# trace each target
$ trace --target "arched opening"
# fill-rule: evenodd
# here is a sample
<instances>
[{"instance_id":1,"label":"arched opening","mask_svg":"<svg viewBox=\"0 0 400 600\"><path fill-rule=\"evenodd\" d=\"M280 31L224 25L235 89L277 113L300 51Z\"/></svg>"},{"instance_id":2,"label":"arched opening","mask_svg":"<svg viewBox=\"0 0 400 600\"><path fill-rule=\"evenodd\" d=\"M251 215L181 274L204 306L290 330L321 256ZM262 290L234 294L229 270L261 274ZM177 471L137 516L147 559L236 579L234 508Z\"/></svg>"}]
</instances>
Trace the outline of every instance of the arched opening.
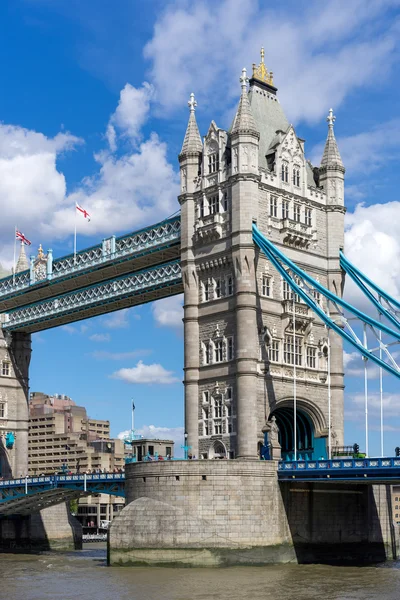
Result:
<instances>
[{"instance_id":1,"label":"arched opening","mask_svg":"<svg viewBox=\"0 0 400 600\"><path fill-rule=\"evenodd\" d=\"M213 445L210 447L209 454L209 458L212 459L223 459L227 458L227 451L225 445L220 441L215 441Z\"/></svg>"},{"instance_id":2,"label":"arched opening","mask_svg":"<svg viewBox=\"0 0 400 600\"><path fill-rule=\"evenodd\" d=\"M302 410L297 410L297 459L304 460L311 460L326 457L325 449L320 447L322 439L317 441L318 450L316 448L313 422L307 413ZM282 460L294 460L294 419L293 408L285 407L278 407L269 417L275 416L277 425L279 429L278 438L281 448ZM319 451L320 456L315 456Z\"/></svg>"}]
</instances>

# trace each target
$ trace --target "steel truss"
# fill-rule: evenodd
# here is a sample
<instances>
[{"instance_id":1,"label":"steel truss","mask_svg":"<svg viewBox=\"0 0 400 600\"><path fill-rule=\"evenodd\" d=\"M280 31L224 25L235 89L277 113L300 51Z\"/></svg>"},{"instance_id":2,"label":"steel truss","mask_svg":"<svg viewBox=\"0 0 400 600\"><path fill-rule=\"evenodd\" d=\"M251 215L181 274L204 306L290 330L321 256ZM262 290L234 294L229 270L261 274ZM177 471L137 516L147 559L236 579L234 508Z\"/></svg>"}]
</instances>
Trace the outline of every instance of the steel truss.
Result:
<instances>
[{"instance_id":1,"label":"steel truss","mask_svg":"<svg viewBox=\"0 0 400 600\"><path fill-rule=\"evenodd\" d=\"M79 252L75 256L72 254L53 261L51 250L47 257L47 272L45 278L34 269L32 264L31 269L0 280L0 300L25 293L32 285L42 282L58 280L75 275L79 275L83 272L102 267L106 263L111 261L118 262L131 258L141 253L147 253L160 249L164 244L178 243L180 239L180 215L166 220L141 230L118 237L113 236L104 240L99 244Z\"/></svg>"},{"instance_id":2,"label":"steel truss","mask_svg":"<svg viewBox=\"0 0 400 600\"><path fill-rule=\"evenodd\" d=\"M127 306L155 300L159 297L180 293L182 281L180 261L176 260L163 265L154 267L131 274L122 276L111 280L58 296L9 311L5 316L2 328L6 331L22 330L29 331L34 331L55 326L67 322L73 321L118 309L124 306L119 302L125 298ZM88 314L88 309L92 309L97 306L97 311ZM45 326L39 328L38 324L46 322ZM132 302L132 297L138 297L136 302Z\"/></svg>"},{"instance_id":3,"label":"steel truss","mask_svg":"<svg viewBox=\"0 0 400 600\"><path fill-rule=\"evenodd\" d=\"M390 373L400 379L400 369L390 348L400 342L400 331L395 330L365 314L323 286L289 259L260 232L255 224L253 224L253 240L271 262L296 295L314 311L328 328L334 331L361 353L364 359L369 359ZM354 328L353 322L361 326L364 333L362 341ZM317 300L318 296L325 298L325 303ZM386 337L384 342L381 338L383 333ZM330 314L334 312L334 318L331 318ZM383 358L378 357L381 351ZM372 338L372 344L368 342Z\"/></svg>"}]
</instances>

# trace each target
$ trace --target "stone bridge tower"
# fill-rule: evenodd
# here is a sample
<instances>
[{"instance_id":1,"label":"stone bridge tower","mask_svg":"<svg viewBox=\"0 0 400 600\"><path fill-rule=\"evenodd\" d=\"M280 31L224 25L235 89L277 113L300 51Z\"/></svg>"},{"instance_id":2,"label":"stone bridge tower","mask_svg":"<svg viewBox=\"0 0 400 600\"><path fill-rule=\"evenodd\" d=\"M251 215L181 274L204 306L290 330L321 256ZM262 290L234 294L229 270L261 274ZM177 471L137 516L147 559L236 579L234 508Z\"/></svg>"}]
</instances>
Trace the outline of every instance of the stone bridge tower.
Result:
<instances>
[{"instance_id":1,"label":"stone bridge tower","mask_svg":"<svg viewBox=\"0 0 400 600\"><path fill-rule=\"evenodd\" d=\"M189 102L190 118L179 159L181 178L182 265L184 286L185 386L185 426L192 453L199 458L227 457L249 459L256 458L263 440L263 427L274 414L279 429L282 452L293 452L293 376L296 363L299 452L308 453L308 457L325 456L328 438L327 330L304 303L295 301L296 320L293 332L293 294L266 258L256 249L252 240L252 223L256 222L260 230L288 256L325 286L341 295L342 276L339 264L339 250L344 244L344 169L334 135L332 110L328 118L328 137L320 167L313 167L304 155L304 143L286 117L279 102L272 73L267 70L262 49L260 65L254 65L249 87L245 69L241 77L241 97L231 129L224 132L213 120L202 143L195 117L196 102L193 93ZM330 334L332 431L333 443L343 444L343 356L341 339Z\"/></svg>"},{"instance_id":2,"label":"stone bridge tower","mask_svg":"<svg viewBox=\"0 0 400 600\"><path fill-rule=\"evenodd\" d=\"M28 409L29 387L29 367L31 356L31 334L19 333L7 334L3 332L0 322L0 477L12 477L25 476L28 472L28 435L29 413ZM16 267L16 272L21 272L30 268L26 257L24 245L22 244L19 258Z\"/></svg>"}]
</instances>

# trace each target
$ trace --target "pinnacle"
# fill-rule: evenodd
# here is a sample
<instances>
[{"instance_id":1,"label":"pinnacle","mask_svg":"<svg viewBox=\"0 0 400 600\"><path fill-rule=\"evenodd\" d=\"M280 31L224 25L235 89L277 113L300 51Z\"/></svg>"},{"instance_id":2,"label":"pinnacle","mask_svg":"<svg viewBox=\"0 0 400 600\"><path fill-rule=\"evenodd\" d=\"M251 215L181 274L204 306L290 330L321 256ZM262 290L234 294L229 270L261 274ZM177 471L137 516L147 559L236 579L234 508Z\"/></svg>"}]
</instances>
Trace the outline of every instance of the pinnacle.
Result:
<instances>
[{"instance_id":1,"label":"pinnacle","mask_svg":"<svg viewBox=\"0 0 400 600\"><path fill-rule=\"evenodd\" d=\"M181 151L181 155L191 152L191 153L196 152L200 153L203 151L203 147L200 135L195 116L195 108L197 105L193 92L188 103L190 110L190 114L187 128Z\"/></svg>"},{"instance_id":2,"label":"pinnacle","mask_svg":"<svg viewBox=\"0 0 400 600\"><path fill-rule=\"evenodd\" d=\"M330 109L329 114L327 118L328 124L328 134L321 163L321 167L336 166L340 167L344 167L337 144L334 133L333 125L335 120L332 109Z\"/></svg>"},{"instance_id":3,"label":"pinnacle","mask_svg":"<svg viewBox=\"0 0 400 600\"><path fill-rule=\"evenodd\" d=\"M233 123L231 133L240 133L238 131L255 133L259 135L251 108L248 98L246 84L248 80L246 76L246 70L243 68L241 79L240 77L242 92L238 108Z\"/></svg>"},{"instance_id":4,"label":"pinnacle","mask_svg":"<svg viewBox=\"0 0 400 600\"><path fill-rule=\"evenodd\" d=\"M15 268L15 272L18 273L29 269L29 264L26 255L25 250L25 246L22 242L19 257Z\"/></svg>"}]
</instances>

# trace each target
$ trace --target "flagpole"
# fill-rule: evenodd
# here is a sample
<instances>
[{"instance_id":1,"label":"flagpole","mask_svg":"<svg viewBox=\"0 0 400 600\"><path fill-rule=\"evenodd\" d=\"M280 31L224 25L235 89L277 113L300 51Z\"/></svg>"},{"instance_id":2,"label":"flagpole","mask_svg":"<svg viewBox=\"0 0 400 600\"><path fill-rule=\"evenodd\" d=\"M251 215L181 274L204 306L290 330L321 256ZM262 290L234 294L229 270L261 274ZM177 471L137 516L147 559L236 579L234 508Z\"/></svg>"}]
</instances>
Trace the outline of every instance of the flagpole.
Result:
<instances>
[{"instance_id":1,"label":"flagpole","mask_svg":"<svg viewBox=\"0 0 400 600\"><path fill-rule=\"evenodd\" d=\"M14 237L14 252L13 271L13 285L15 285L15 279L16 261L16 238L17 226L15 226Z\"/></svg>"},{"instance_id":2,"label":"flagpole","mask_svg":"<svg viewBox=\"0 0 400 600\"><path fill-rule=\"evenodd\" d=\"M77 209L75 204L75 208L74 225L74 264L76 264L76 247L77 229L77 222L76 215Z\"/></svg>"}]
</instances>

